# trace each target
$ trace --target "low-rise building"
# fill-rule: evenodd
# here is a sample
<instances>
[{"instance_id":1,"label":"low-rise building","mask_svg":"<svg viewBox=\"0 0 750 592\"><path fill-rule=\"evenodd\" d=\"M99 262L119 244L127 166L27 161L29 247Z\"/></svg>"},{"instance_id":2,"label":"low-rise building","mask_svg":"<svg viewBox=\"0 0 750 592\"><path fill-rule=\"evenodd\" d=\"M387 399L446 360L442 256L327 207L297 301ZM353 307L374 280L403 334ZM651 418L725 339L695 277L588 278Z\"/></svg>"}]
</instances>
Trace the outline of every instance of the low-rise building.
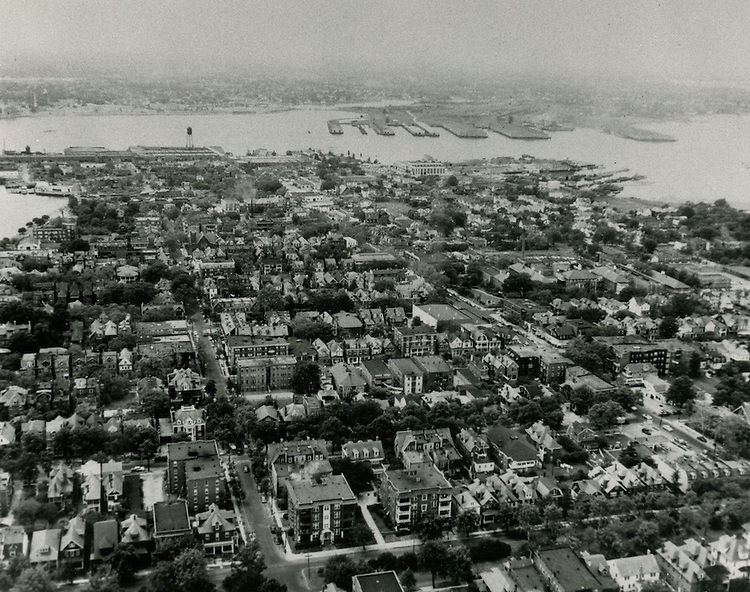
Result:
<instances>
[{"instance_id":1,"label":"low-rise building","mask_svg":"<svg viewBox=\"0 0 750 592\"><path fill-rule=\"evenodd\" d=\"M324 544L346 539L355 522L357 501L344 475L332 475L319 480L307 479L287 479L289 510L289 518L295 542L302 544L317 543Z\"/></svg>"},{"instance_id":2,"label":"low-rise building","mask_svg":"<svg viewBox=\"0 0 750 592\"><path fill-rule=\"evenodd\" d=\"M408 530L423 515L434 515L444 518L449 518L452 512L451 503L453 487L443 474L432 465L422 464L409 469L399 470L386 470L381 474L378 494L386 514L397 530Z\"/></svg>"},{"instance_id":3,"label":"low-rise building","mask_svg":"<svg viewBox=\"0 0 750 592\"><path fill-rule=\"evenodd\" d=\"M222 510L215 504L210 504L206 512L198 513L195 517L195 526L197 534L201 541L206 554L212 555L223 554L233 555L238 542L238 530L235 520L234 512L227 510Z\"/></svg>"}]
</instances>

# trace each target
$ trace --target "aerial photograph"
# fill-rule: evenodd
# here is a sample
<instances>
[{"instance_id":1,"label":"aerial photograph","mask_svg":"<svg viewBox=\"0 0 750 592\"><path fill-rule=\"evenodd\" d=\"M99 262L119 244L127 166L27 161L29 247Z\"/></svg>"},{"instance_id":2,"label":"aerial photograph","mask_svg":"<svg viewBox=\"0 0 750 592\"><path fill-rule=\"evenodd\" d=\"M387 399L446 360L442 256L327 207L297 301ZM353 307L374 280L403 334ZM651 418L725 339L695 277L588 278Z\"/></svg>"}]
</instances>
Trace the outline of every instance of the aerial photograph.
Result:
<instances>
[{"instance_id":1,"label":"aerial photograph","mask_svg":"<svg viewBox=\"0 0 750 592\"><path fill-rule=\"evenodd\" d=\"M750 592L750 3L745 0L371 0L0 0L0 592Z\"/></svg>"}]
</instances>

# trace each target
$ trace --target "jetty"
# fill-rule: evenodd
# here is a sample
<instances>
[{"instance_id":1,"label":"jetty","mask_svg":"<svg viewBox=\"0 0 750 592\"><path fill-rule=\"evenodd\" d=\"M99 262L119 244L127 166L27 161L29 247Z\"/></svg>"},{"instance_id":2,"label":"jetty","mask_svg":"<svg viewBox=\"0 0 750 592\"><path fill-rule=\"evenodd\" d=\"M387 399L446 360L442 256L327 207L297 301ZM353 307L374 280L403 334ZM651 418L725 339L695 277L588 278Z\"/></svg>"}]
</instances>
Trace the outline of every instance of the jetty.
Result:
<instances>
[{"instance_id":1,"label":"jetty","mask_svg":"<svg viewBox=\"0 0 750 592\"><path fill-rule=\"evenodd\" d=\"M336 120L329 120L327 123L329 132L334 135L339 135L343 134L343 129L340 123Z\"/></svg>"},{"instance_id":2,"label":"jetty","mask_svg":"<svg viewBox=\"0 0 750 592\"><path fill-rule=\"evenodd\" d=\"M370 122L371 127L375 130L376 134L386 136L394 136L395 132L387 127L387 125L383 122L374 120Z\"/></svg>"},{"instance_id":3,"label":"jetty","mask_svg":"<svg viewBox=\"0 0 750 592\"><path fill-rule=\"evenodd\" d=\"M472 125L468 125L451 122L447 122L445 123L437 123L432 126L435 127L439 127L444 129L456 136L460 138L471 139L485 139L489 136L486 131Z\"/></svg>"},{"instance_id":4,"label":"jetty","mask_svg":"<svg viewBox=\"0 0 750 592\"><path fill-rule=\"evenodd\" d=\"M400 126L413 136L418 137L425 137L426 135L423 129L419 127L411 125L405 124L400 124Z\"/></svg>"},{"instance_id":5,"label":"jetty","mask_svg":"<svg viewBox=\"0 0 750 592\"><path fill-rule=\"evenodd\" d=\"M493 123L488 127L492 131L512 139L538 140L551 139L550 135L540 130L530 126L508 123Z\"/></svg>"}]
</instances>

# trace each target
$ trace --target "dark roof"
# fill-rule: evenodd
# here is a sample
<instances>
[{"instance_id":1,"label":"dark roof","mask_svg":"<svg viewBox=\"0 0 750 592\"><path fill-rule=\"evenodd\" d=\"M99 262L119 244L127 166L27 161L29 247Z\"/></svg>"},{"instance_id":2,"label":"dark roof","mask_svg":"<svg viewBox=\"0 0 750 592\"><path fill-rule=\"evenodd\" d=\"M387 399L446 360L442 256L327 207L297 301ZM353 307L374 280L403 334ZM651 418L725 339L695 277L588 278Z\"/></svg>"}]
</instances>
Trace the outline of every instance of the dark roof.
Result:
<instances>
[{"instance_id":1,"label":"dark roof","mask_svg":"<svg viewBox=\"0 0 750 592\"><path fill-rule=\"evenodd\" d=\"M403 588L397 576L394 571L387 571L353 576L352 579L358 581L361 592L403 592Z\"/></svg>"},{"instance_id":2,"label":"dark roof","mask_svg":"<svg viewBox=\"0 0 750 592\"><path fill-rule=\"evenodd\" d=\"M217 456L217 450L215 440L198 440L200 441L171 443L167 444L167 454L169 462L197 458L205 458Z\"/></svg>"},{"instance_id":3,"label":"dark roof","mask_svg":"<svg viewBox=\"0 0 750 592\"><path fill-rule=\"evenodd\" d=\"M190 524L187 506L187 502L183 500L178 500L171 502L159 502L155 503L153 508L154 520L154 535L161 535L183 531L190 532Z\"/></svg>"}]
</instances>

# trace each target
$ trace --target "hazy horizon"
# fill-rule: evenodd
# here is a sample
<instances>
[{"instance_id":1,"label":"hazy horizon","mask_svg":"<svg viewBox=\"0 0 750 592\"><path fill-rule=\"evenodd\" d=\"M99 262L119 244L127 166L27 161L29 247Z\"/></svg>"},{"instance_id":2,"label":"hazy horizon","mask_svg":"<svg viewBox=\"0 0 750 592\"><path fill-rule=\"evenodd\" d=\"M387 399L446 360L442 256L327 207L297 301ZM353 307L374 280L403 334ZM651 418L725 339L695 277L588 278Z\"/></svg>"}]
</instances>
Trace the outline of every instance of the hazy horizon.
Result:
<instances>
[{"instance_id":1,"label":"hazy horizon","mask_svg":"<svg viewBox=\"0 0 750 592\"><path fill-rule=\"evenodd\" d=\"M419 0L363 3L337 0L321 3L294 1L227 2L215 3L192 0L153 2L138 0L125 2L77 0L63 2L0 0L4 41L0 64L0 76L109 74L128 77L209 75L358 76L365 79L369 73L424 76L459 75L487 78L504 75L530 75L550 78L583 77L629 78L656 81L745 86L750 83L750 39L745 30L750 18L750 3L732 0L721 4L720 12L711 3L678 1L613 3L544 1L516 2L479 1L463 3Z\"/></svg>"}]
</instances>

